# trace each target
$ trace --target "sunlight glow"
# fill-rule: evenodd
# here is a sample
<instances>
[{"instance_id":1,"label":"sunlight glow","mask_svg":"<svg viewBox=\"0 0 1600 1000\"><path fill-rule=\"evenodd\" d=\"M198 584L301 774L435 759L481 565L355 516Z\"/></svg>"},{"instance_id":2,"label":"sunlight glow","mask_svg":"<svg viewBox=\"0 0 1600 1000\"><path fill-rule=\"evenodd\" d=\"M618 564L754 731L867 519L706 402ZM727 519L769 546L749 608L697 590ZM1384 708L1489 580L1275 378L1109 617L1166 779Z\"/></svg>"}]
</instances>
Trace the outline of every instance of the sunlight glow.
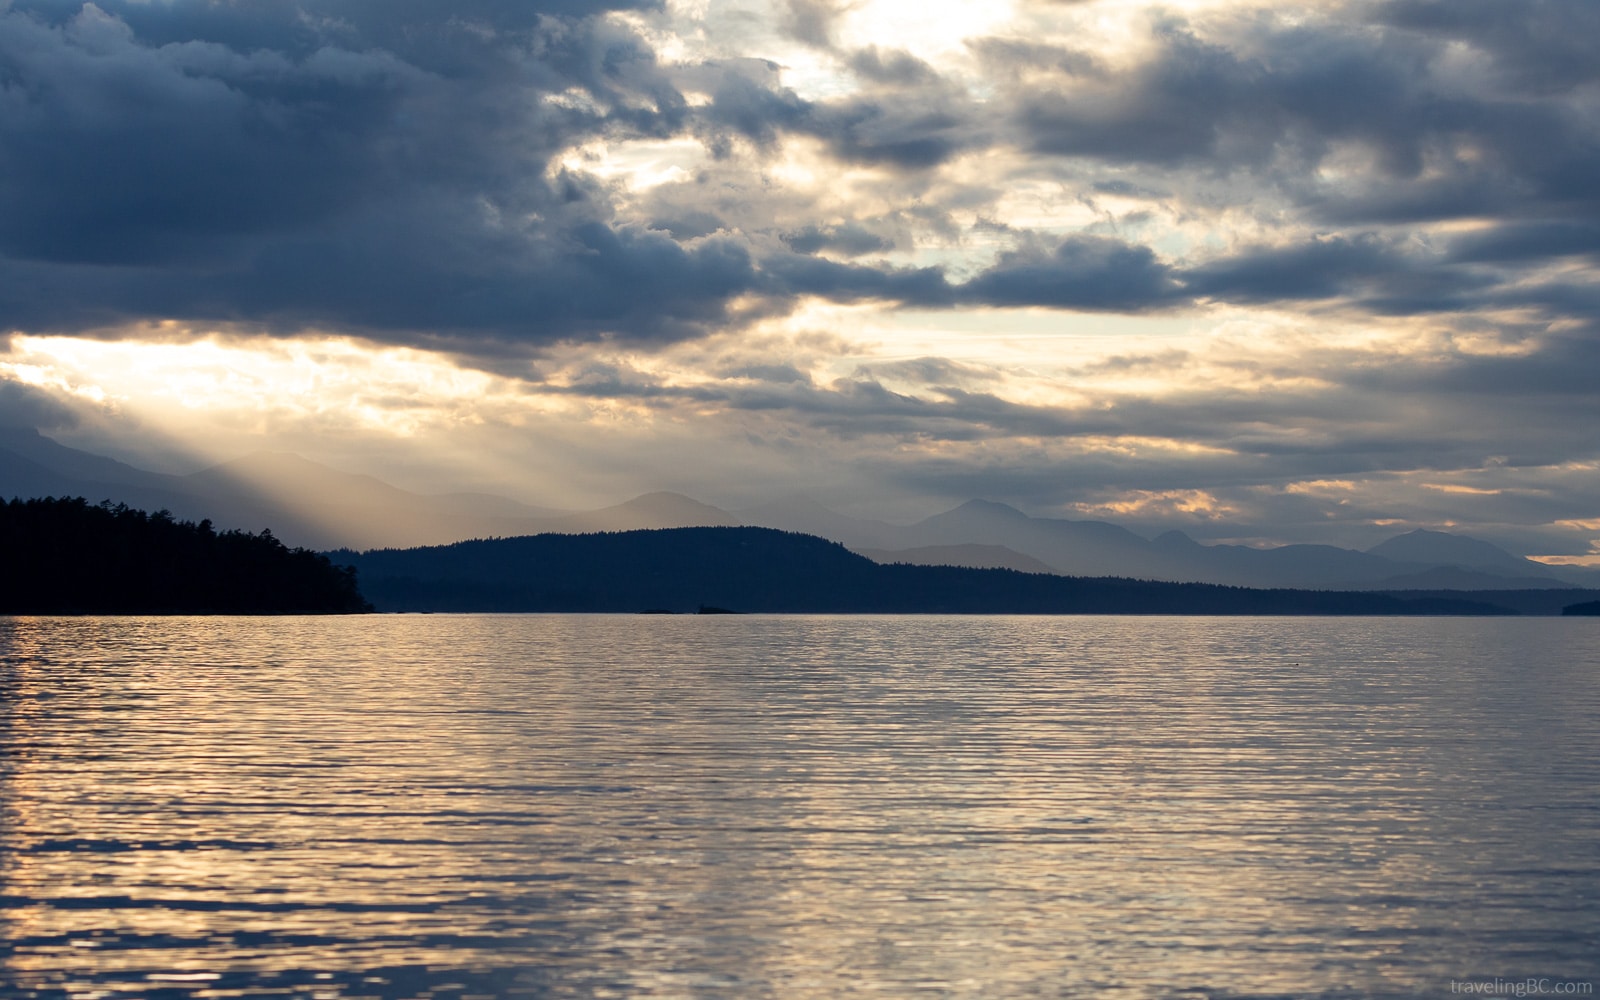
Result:
<instances>
[{"instance_id":1,"label":"sunlight glow","mask_svg":"<svg viewBox=\"0 0 1600 1000\"><path fill-rule=\"evenodd\" d=\"M209 337L183 342L102 341L67 337L18 336L13 340L13 360L0 366L20 379L156 417L163 415L181 421L185 412L262 428L309 421L403 437L416 433L427 424L474 421L486 402L507 394L509 384L485 373L459 368L440 356L408 348L377 348L344 338L284 340Z\"/></svg>"},{"instance_id":2,"label":"sunlight glow","mask_svg":"<svg viewBox=\"0 0 1600 1000\"><path fill-rule=\"evenodd\" d=\"M1566 566L1592 568L1600 568L1600 551L1596 551L1594 554L1581 556L1551 555L1531 555L1526 558L1533 561L1552 566ZM1593 548L1600 550L1600 540L1595 540Z\"/></svg>"},{"instance_id":3,"label":"sunlight glow","mask_svg":"<svg viewBox=\"0 0 1600 1000\"><path fill-rule=\"evenodd\" d=\"M994 33L1014 18L1014 3L1001 0L985 3L974 3L969 0L865 0L845 7L837 27L840 43L854 47L873 45L899 47L930 60L960 50L968 39Z\"/></svg>"},{"instance_id":4,"label":"sunlight glow","mask_svg":"<svg viewBox=\"0 0 1600 1000\"><path fill-rule=\"evenodd\" d=\"M1160 491L1131 491L1114 500L1096 503L1078 503L1070 505L1070 509L1092 517L1164 516L1185 516L1198 520L1221 520L1238 515L1240 508L1218 498L1205 490L1185 489Z\"/></svg>"},{"instance_id":5,"label":"sunlight glow","mask_svg":"<svg viewBox=\"0 0 1600 1000\"><path fill-rule=\"evenodd\" d=\"M1509 492L1501 489L1486 489L1456 484L1418 483L1421 488L1456 494L1496 496Z\"/></svg>"},{"instance_id":6,"label":"sunlight glow","mask_svg":"<svg viewBox=\"0 0 1600 1000\"><path fill-rule=\"evenodd\" d=\"M586 172L622 186L628 193L639 193L664 184L691 180L697 163L704 158L704 150L699 142L687 139L665 141L641 140L629 142L594 143L569 151L559 162L560 166L578 173Z\"/></svg>"}]
</instances>

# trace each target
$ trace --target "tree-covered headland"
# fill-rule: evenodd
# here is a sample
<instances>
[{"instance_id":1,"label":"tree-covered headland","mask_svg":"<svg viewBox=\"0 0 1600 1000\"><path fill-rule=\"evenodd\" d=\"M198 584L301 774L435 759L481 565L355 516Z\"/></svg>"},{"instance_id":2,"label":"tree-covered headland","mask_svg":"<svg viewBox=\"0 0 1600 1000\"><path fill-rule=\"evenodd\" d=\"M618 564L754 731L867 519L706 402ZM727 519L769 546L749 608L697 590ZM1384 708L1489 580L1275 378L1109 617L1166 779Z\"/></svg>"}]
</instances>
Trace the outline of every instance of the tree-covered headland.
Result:
<instances>
[{"instance_id":1,"label":"tree-covered headland","mask_svg":"<svg viewBox=\"0 0 1600 1000\"><path fill-rule=\"evenodd\" d=\"M216 531L208 519L198 523L176 520L168 511L150 513L107 502L95 505L80 497L0 501L0 614L90 613L135 614L211 613L237 614L362 612L371 609L358 588L354 569L334 565L326 556L303 549L289 549L266 529L257 534L236 530Z\"/></svg>"}]
</instances>

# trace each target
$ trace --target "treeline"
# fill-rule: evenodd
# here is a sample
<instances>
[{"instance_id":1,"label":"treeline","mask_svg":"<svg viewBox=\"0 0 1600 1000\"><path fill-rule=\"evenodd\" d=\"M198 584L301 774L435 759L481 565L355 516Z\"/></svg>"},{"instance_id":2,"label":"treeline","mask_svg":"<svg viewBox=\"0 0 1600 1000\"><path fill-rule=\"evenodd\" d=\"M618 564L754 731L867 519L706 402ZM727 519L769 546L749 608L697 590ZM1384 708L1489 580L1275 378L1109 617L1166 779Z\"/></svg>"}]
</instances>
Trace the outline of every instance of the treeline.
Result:
<instances>
[{"instance_id":1,"label":"treeline","mask_svg":"<svg viewBox=\"0 0 1600 1000\"><path fill-rule=\"evenodd\" d=\"M177 520L166 510L151 514L108 501L94 506L81 497L0 501L0 614L88 613L300 613L371 611L359 589L353 568L336 566L325 556L303 549L290 549L265 530L257 534L236 530L216 531L208 519L197 523Z\"/></svg>"},{"instance_id":2,"label":"treeline","mask_svg":"<svg viewBox=\"0 0 1600 1000\"><path fill-rule=\"evenodd\" d=\"M383 611L569 611L590 612L693 611L702 607L752 612L875 613L1128 614L1510 614L1509 609L1463 598L1408 599L1373 593L1251 589L1216 585L1031 574L1009 570L877 564L825 539L763 528L709 527L576 535L550 534L402 550L332 553L337 560L357 566L367 595Z\"/></svg>"}]
</instances>

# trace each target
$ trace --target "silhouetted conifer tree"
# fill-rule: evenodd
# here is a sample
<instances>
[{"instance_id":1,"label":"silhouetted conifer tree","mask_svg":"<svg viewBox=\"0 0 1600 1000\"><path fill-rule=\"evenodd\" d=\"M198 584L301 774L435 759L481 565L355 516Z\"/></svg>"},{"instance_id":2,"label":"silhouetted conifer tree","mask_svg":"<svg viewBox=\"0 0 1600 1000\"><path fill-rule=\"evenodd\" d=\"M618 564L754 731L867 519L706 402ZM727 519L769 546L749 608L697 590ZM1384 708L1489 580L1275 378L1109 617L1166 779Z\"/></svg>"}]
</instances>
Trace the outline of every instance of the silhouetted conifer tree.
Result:
<instances>
[{"instance_id":1,"label":"silhouetted conifer tree","mask_svg":"<svg viewBox=\"0 0 1600 1000\"><path fill-rule=\"evenodd\" d=\"M217 532L208 519L198 524L177 520L166 509L150 514L108 501L94 506L82 498L48 498L0 502L0 613L261 613L354 612L371 610L358 588L353 568L336 566L324 555L284 546L267 529L258 534L235 530Z\"/></svg>"}]
</instances>

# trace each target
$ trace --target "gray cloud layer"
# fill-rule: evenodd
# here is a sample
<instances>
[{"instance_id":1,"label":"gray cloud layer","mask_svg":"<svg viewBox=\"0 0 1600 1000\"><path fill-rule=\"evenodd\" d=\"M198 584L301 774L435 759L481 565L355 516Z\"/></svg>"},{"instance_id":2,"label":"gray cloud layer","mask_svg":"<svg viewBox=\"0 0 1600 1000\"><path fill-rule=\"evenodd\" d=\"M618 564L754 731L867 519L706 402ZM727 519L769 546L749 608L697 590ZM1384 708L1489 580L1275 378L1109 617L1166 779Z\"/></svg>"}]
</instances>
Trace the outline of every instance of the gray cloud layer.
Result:
<instances>
[{"instance_id":1,"label":"gray cloud layer","mask_svg":"<svg viewBox=\"0 0 1600 1000\"><path fill-rule=\"evenodd\" d=\"M569 3L414 3L76 5L14 2L0 17L0 177L1 324L23 329L93 326L149 316L256 323L287 329L321 325L405 335L417 331L536 342L609 333L668 337L724 319L725 302L755 281L747 253L722 241L686 249L663 234L614 225L606 195L588 180L549 169L553 155L587 137L674 133L683 127L684 105L641 39L600 17L603 5ZM546 101L562 93L581 93L585 102Z\"/></svg>"},{"instance_id":2,"label":"gray cloud layer","mask_svg":"<svg viewBox=\"0 0 1600 1000\"><path fill-rule=\"evenodd\" d=\"M1571 286L1529 279L1543 262L1600 253L1600 123L1584 90L1597 76L1582 44L1595 27L1592 3L1394 3L1368 7L1366 19L1293 26L1251 21L1209 36L1174 18L1156 26L1146 58L1115 72L1084 51L992 38L972 46L990 65L997 92L983 102L908 53L876 48L837 53L861 87L846 98L803 101L760 61L663 68L641 36L602 15L629 2L457 3L88 4L23 0L0 12L0 325L22 330L89 328L152 317L259 324L273 329L344 328L400 340L442 337L472 354L597 336L678 340L734 321L730 303L753 296L781 311L798 295L931 306L994 305L1138 312L1212 302L1263 303L1337 299L1381 313L1449 312L1508 304L1593 322L1592 303ZM769 146L784 134L818 137L838 160L924 174L969 151L1014 149L1075 168L1101 191L1175 190L1191 211L1273 195L1308 226L1288 243L1176 259L1112 235L1029 241L962 285L943 273L823 261L817 251L861 257L891 247L895 237L861 224L723 218L711 200L660 230L620 217L606 187L552 165L561 152L587 140L694 135L726 154L730 140ZM1487 224L1426 254L1391 228L1455 218ZM805 3L792 8L799 37L827 47L833 7ZM1371 158L1366 168L1330 181L1317 168L1351 154ZM1465 70L1448 62L1460 42L1478 58ZM682 85L709 89L710 104L691 107Z\"/></svg>"}]
</instances>

